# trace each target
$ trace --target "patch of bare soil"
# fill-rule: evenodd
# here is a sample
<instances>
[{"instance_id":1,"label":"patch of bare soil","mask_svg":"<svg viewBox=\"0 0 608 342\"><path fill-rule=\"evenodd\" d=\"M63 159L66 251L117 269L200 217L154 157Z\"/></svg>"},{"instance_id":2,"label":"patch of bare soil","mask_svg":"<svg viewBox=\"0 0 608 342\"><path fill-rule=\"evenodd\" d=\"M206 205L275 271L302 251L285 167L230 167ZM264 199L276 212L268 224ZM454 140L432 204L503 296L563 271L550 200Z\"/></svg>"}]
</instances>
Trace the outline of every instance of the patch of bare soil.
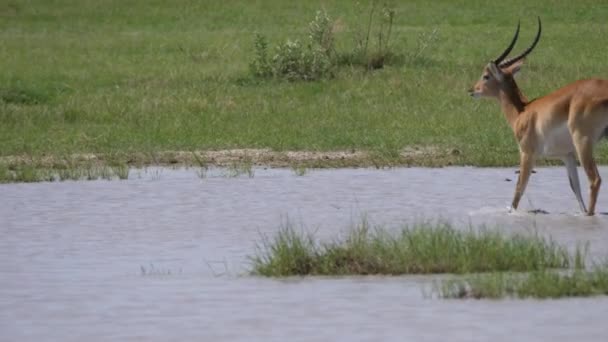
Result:
<instances>
[{"instance_id":1,"label":"patch of bare soil","mask_svg":"<svg viewBox=\"0 0 608 342\"><path fill-rule=\"evenodd\" d=\"M412 147L404 149L398 153L390 154L368 151L275 151L268 149L245 149L190 151L168 151L149 153L86 154L30 156L10 156L0 157L0 163L10 166L15 165L28 165L45 168L67 168L85 165L127 165L135 167L140 167L153 165L194 166L229 166L237 164L246 164L258 166L277 167L311 167L315 168L338 167L366 167L373 166L377 167L394 166L447 166L458 162L460 155L459 150L433 147Z\"/></svg>"}]
</instances>

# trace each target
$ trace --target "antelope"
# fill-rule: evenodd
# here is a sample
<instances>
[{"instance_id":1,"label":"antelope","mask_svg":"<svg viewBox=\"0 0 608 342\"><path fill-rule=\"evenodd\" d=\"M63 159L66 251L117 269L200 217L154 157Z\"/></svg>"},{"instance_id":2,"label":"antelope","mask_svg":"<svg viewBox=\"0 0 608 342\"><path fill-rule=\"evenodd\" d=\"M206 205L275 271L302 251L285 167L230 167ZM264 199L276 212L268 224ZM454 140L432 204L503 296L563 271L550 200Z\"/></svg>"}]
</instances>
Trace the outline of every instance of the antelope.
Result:
<instances>
[{"instance_id":1,"label":"antelope","mask_svg":"<svg viewBox=\"0 0 608 342\"><path fill-rule=\"evenodd\" d=\"M510 44L499 57L491 61L485 66L481 77L469 92L473 98L493 98L497 100L506 119L512 129L519 146L520 161L518 178L515 188L515 193L509 211L516 210L527 185L534 163L538 157L559 158L565 163L570 185L582 212L589 216L594 215L601 179L593 155L594 144L607 134L608 120L608 80L596 79L580 80L565 86L549 94L529 101L520 90L513 77L520 71L525 58L533 51L540 39L542 27L538 17L538 28L536 36L532 44L520 54L513 58L505 59L513 48L518 38L520 27L519 23ZM578 176L576 155L588 178L590 189L588 210L583 200Z\"/></svg>"}]
</instances>

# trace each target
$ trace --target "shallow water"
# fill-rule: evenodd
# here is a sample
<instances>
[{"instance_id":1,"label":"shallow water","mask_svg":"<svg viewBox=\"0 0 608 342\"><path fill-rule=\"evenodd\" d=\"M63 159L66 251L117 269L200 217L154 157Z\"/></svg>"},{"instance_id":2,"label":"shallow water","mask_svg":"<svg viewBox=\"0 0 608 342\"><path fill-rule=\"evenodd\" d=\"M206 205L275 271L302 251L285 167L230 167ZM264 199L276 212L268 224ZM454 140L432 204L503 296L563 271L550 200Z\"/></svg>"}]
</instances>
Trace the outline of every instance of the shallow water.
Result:
<instances>
[{"instance_id":1,"label":"shallow water","mask_svg":"<svg viewBox=\"0 0 608 342\"><path fill-rule=\"evenodd\" d=\"M261 233L273 233L286 221L316 232L320 238L336 236L365 215L370 222L390 228L424 219L446 218L458 226L485 224L509 231L531 230L550 235L570 247L590 241L592 258L608 255L608 216L585 217L578 213L578 205L569 188L565 168L539 168L533 176L518 213L507 214L516 178L513 169L444 168L440 169L413 168L384 170L356 169L310 171L302 177L287 169L256 169L254 177L225 178L223 170L209 171L204 179L194 170L151 169L131 172L128 181L98 181L0 185L0 341L158 340L253 341L313 340L340 341L414 340L419 341L540 341L606 341L608 301L607 297L539 301L531 300L474 301L440 300L429 296L433 277L356 277L336 279L318 278L275 280L247 276L248 260ZM601 192L597 210L608 211L608 196ZM527 210L542 209L549 214L527 214ZM608 168L601 168L600 173L608 176Z\"/></svg>"}]
</instances>

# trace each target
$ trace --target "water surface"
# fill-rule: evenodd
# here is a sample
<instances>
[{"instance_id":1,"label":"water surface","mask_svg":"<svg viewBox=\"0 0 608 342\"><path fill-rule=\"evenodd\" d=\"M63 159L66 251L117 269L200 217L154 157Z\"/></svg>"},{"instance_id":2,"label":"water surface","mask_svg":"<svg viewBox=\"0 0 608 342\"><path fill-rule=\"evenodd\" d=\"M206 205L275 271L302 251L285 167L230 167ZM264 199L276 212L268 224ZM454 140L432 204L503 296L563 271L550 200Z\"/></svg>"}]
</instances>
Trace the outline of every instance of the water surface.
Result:
<instances>
[{"instance_id":1,"label":"water surface","mask_svg":"<svg viewBox=\"0 0 608 342\"><path fill-rule=\"evenodd\" d=\"M313 170L300 177L288 169L255 169L255 177L228 178L222 170L209 171L202 179L195 170L148 169L132 171L127 181L95 181L0 185L0 340L13 341L150 340L261 341L372 341L385 340L446 341L540 341L605 341L608 336L605 320L608 313L608 299L601 297L587 299L475 301L440 300L428 297L432 277L378 277L266 279L247 276L248 260L261 233L272 234L286 221L316 232L320 238L332 238L366 216L369 221L391 228L425 219L447 219L459 226L486 224L508 231L537 231L570 246L590 242L592 258L608 255L608 216L587 217L580 215L575 197L571 193L564 168L537 168L517 213L507 213L516 178L514 169L446 168L440 169L400 168L387 170L357 169ZM608 196L601 191L597 211L608 211ZM549 214L535 215L526 211L540 208ZM601 174L608 175L608 169L602 167ZM583 180L586 197L588 183Z\"/></svg>"}]
</instances>

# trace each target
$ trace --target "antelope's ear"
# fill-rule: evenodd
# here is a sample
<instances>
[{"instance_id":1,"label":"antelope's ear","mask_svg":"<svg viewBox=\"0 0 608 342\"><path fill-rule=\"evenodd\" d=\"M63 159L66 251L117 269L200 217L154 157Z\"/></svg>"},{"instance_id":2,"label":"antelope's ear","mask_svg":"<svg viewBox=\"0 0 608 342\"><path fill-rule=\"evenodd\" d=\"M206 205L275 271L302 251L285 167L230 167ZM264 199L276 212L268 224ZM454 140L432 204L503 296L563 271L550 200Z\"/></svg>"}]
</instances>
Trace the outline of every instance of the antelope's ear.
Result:
<instances>
[{"instance_id":1,"label":"antelope's ear","mask_svg":"<svg viewBox=\"0 0 608 342\"><path fill-rule=\"evenodd\" d=\"M502 81L503 77L503 73L500 69L494 62L490 62L488 65L488 70L496 80L501 81Z\"/></svg>"},{"instance_id":2,"label":"antelope's ear","mask_svg":"<svg viewBox=\"0 0 608 342\"><path fill-rule=\"evenodd\" d=\"M519 60L505 69L505 72L507 72L513 75L517 74L520 71L521 67L524 63L524 59L521 59Z\"/></svg>"}]
</instances>

